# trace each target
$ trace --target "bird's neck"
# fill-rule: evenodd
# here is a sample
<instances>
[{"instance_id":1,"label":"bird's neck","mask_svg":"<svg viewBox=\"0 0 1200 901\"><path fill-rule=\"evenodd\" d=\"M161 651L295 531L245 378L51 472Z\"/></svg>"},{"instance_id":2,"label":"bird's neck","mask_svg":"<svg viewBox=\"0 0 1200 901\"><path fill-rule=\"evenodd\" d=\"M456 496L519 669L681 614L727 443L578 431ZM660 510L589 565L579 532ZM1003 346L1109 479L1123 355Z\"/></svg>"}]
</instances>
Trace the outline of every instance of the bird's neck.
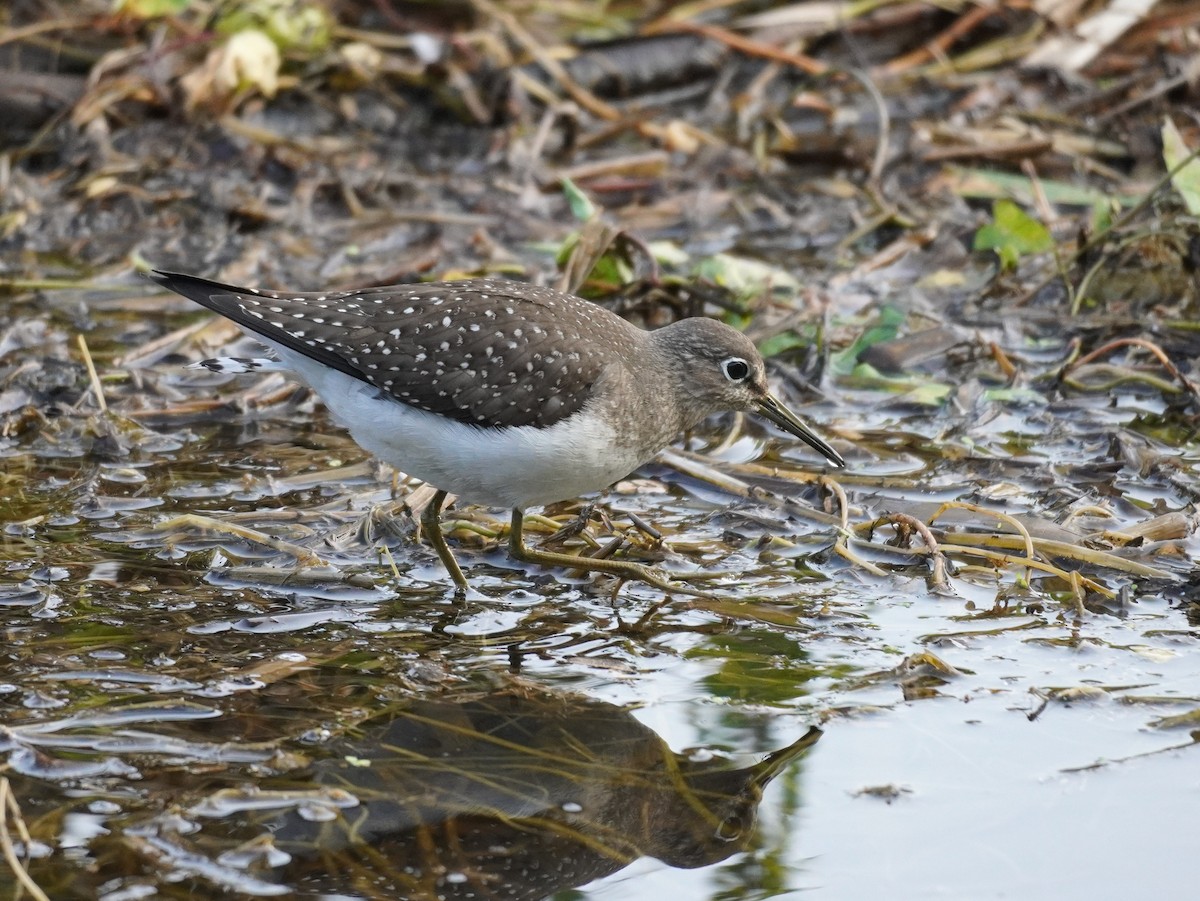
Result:
<instances>
[{"instance_id":1,"label":"bird's neck","mask_svg":"<svg viewBox=\"0 0 1200 901\"><path fill-rule=\"evenodd\" d=\"M712 396L689 375L695 370L688 360L680 360L677 346L671 342L670 330L681 327L682 323L675 323L650 334L649 351L654 357L657 387L655 394L655 402L663 417L673 417L670 427L674 434L694 428L709 416L723 408L714 403Z\"/></svg>"}]
</instances>

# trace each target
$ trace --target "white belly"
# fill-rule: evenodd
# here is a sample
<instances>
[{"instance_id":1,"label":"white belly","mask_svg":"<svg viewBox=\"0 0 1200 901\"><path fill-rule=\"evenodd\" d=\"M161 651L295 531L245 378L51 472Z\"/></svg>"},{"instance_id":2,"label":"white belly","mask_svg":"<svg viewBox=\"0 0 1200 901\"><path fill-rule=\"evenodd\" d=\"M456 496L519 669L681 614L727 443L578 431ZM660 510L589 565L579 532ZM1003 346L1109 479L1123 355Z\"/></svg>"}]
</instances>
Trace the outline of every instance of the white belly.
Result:
<instances>
[{"instance_id":1,"label":"white belly","mask_svg":"<svg viewBox=\"0 0 1200 901\"><path fill-rule=\"evenodd\" d=\"M402 471L474 503L502 507L538 506L602 489L647 461L618 443L613 429L596 416L584 412L548 428L523 427L504 429L474 427L414 408L386 396L373 386L293 352L271 344L281 360L302 377L321 396L334 418L347 428L360 446Z\"/></svg>"}]
</instances>

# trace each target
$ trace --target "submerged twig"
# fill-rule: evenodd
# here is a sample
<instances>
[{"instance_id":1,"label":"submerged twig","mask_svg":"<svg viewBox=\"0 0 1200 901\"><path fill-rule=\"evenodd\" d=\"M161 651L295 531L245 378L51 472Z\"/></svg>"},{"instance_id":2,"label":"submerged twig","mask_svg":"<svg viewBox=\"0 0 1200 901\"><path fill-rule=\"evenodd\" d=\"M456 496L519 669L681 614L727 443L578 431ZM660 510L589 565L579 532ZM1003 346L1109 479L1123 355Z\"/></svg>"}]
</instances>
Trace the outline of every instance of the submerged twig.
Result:
<instances>
[{"instance_id":1,"label":"submerged twig","mask_svg":"<svg viewBox=\"0 0 1200 901\"><path fill-rule=\"evenodd\" d=\"M194 528L237 537L295 556L298 566L326 566L326 562L312 550L283 539L277 538L261 531L199 514L188 513L177 516L158 524L155 531Z\"/></svg>"},{"instance_id":2,"label":"submerged twig","mask_svg":"<svg viewBox=\"0 0 1200 901\"><path fill-rule=\"evenodd\" d=\"M1200 388L1178 369L1158 344L1143 338L1131 337L1115 339L1072 361L1063 368L1060 377L1091 362L1097 358L1121 347L1130 346L1142 347L1156 358L1171 377L1176 380L1191 397L1194 403L1200 406Z\"/></svg>"},{"instance_id":3,"label":"submerged twig","mask_svg":"<svg viewBox=\"0 0 1200 901\"><path fill-rule=\"evenodd\" d=\"M849 544L851 536L849 525L849 503L844 487L835 479L827 475L820 478L819 484L832 494L838 502L838 513L840 517L839 534L834 546L834 551L853 565L857 566L879 577L884 577L888 574L880 567L861 557L852 550Z\"/></svg>"},{"instance_id":4,"label":"submerged twig","mask_svg":"<svg viewBox=\"0 0 1200 901\"><path fill-rule=\"evenodd\" d=\"M1107 569L1123 572L1130 575L1168 580L1176 580L1175 574L1163 569L1123 558L1108 552L1092 549L1052 539L1034 538L1034 544L1039 552L1048 556L1063 557ZM985 547L1009 548L1024 547L1023 539L1015 535L994 534L986 536L947 533L942 536L942 544L954 544L957 550L963 550L968 543L977 543ZM1048 568L1030 563L1034 568L1045 569L1066 578L1066 572L1056 567Z\"/></svg>"},{"instance_id":5,"label":"submerged twig","mask_svg":"<svg viewBox=\"0 0 1200 901\"><path fill-rule=\"evenodd\" d=\"M0 777L0 850L19 884L36 901L50 901L49 896L44 893L34 881L17 855L9 830L10 821L17 832L18 836L28 849L32 841L7 777Z\"/></svg>"},{"instance_id":6,"label":"submerged twig","mask_svg":"<svg viewBox=\"0 0 1200 901\"><path fill-rule=\"evenodd\" d=\"M775 507L788 513L815 522L827 525L837 525L839 521L836 517L794 499L778 496L758 488L732 475L720 471L697 456L684 451L669 448L660 453L659 460L687 475L705 482L734 496L744 498ZM812 475L807 481L814 481L817 477Z\"/></svg>"},{"instance_id":7,"label":"submerged twig","mask_svg":"<svg viewBox=\"0 0 1200 901\"><path fill-rule=\"evenodd\" d=\"M1027 559L1032 560L1034 556L1034 544L1028 529L1016 518L1008 514L988 509L972 503L957 501L944 502L928 520L929 526L944 513L952 509L962 509L989 516L993 516L997 519L1008 524L1024 538L1026 554ZM1029 573L1027 567L1025 581L1029 582Z\"/></svg>"},{"instance_id":8,"label":"submerged twig","mask_svg":"<svg viewBox=\"0 0 1200 901\"><path fill-rule=\"evenodd\" d=\"M77 343L85 364L98 407L101 413L107 413L108 409L100 380L84 335L80 332L77 336Z\"/></svg>"},{"instance_id":9,"label":"submerged twig","mask_svg":"<svg viewBox=\"0 0 1200 901\"><path fill-rule=\"evenodd\" d=\"M946 570L946 559L940 547L929 526L910 514L902 513L896 513L887 515L875 521L875 525L889 523L902 527L909 527L919 534L926 546L928 554L931 560L932 568L931 578L935 588L950 588Z\"/></svg>"},{"instance_id":10,"label":"submerged twig","mask_svg":"<svg viewBox=\"0 0 1200 901\"><path fill-rule=\"evenodd\" d=\"M943 539L944 553L948 553L984 558L998 568L1018 563L1068 581L1070 577L1069 572L1040 560L1031 561L998 551L993 551L983 547L955 544L951 547L944 547L952 535L945 535ZM900 547L892 545L881 545L861 539L856 539L856 543L886 551L912 556L926 556L929 552L927 548L915 547ZM1110 599L1116 596L1115 592L1092 580L1081 577L1083 586Z\"/></svg>"}]
</instances>

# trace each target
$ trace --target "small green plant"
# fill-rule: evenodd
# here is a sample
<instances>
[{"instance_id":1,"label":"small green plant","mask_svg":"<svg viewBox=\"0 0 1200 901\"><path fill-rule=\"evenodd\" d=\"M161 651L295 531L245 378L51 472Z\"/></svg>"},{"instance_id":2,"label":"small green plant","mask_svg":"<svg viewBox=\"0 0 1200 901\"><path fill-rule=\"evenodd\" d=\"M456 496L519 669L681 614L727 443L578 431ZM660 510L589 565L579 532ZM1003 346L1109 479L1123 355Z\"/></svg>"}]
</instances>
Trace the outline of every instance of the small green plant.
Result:
<instances>
[{"instance_id":1,"label":"small green plant","mask_svg":"<svg viewBox=\"0 0 1200 901\"><path fill-rule=\"evenodd\" d=\"M1000 199L993 203L993 221L976 232L973 246L975 250L995 250L1004 270L1014 270L1021 256L1049 251L1053 246L1053 239L1047 227L1023 211L1020 206L1010 200Z\"/></svg>"}]
</instances>

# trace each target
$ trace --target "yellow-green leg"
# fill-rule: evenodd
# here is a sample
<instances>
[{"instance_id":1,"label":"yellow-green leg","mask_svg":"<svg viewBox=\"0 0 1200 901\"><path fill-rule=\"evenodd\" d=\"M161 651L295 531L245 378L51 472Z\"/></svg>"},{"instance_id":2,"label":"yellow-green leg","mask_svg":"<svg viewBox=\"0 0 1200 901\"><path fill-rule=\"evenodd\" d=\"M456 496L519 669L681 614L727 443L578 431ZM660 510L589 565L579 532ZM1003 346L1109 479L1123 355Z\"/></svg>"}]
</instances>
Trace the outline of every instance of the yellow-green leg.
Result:
<instances>
[{"instance_id":1,"label":"yellow-green leg","mask_svg":"<svg viewBox=\"0 0 1200 901\"><path fill-rule=\"evenodd\" d=\"M465 595L468 585L460 567L449 547L441 530L440 517L441 508L447 496L447 491L438 490L422 514L422 528L454 583L456 595Z\"/></svg>"},{"instance_id":2,"label":"yellow-green leg","mask_svg":"<svg viewBox=\"0 0 1200 901\"><path fill-rule=\"evenodd\" d=\"M548 566L563 566L571 569L605 573L628 579L635 579L665 590L694 594L699 593L675 583L664 573L649 566L632 561L594 558L540 550L527 547L523 540L523 513L518 507L512 510L509 540L510 556L520 561Z\"/></svg>"}]
</instances>

